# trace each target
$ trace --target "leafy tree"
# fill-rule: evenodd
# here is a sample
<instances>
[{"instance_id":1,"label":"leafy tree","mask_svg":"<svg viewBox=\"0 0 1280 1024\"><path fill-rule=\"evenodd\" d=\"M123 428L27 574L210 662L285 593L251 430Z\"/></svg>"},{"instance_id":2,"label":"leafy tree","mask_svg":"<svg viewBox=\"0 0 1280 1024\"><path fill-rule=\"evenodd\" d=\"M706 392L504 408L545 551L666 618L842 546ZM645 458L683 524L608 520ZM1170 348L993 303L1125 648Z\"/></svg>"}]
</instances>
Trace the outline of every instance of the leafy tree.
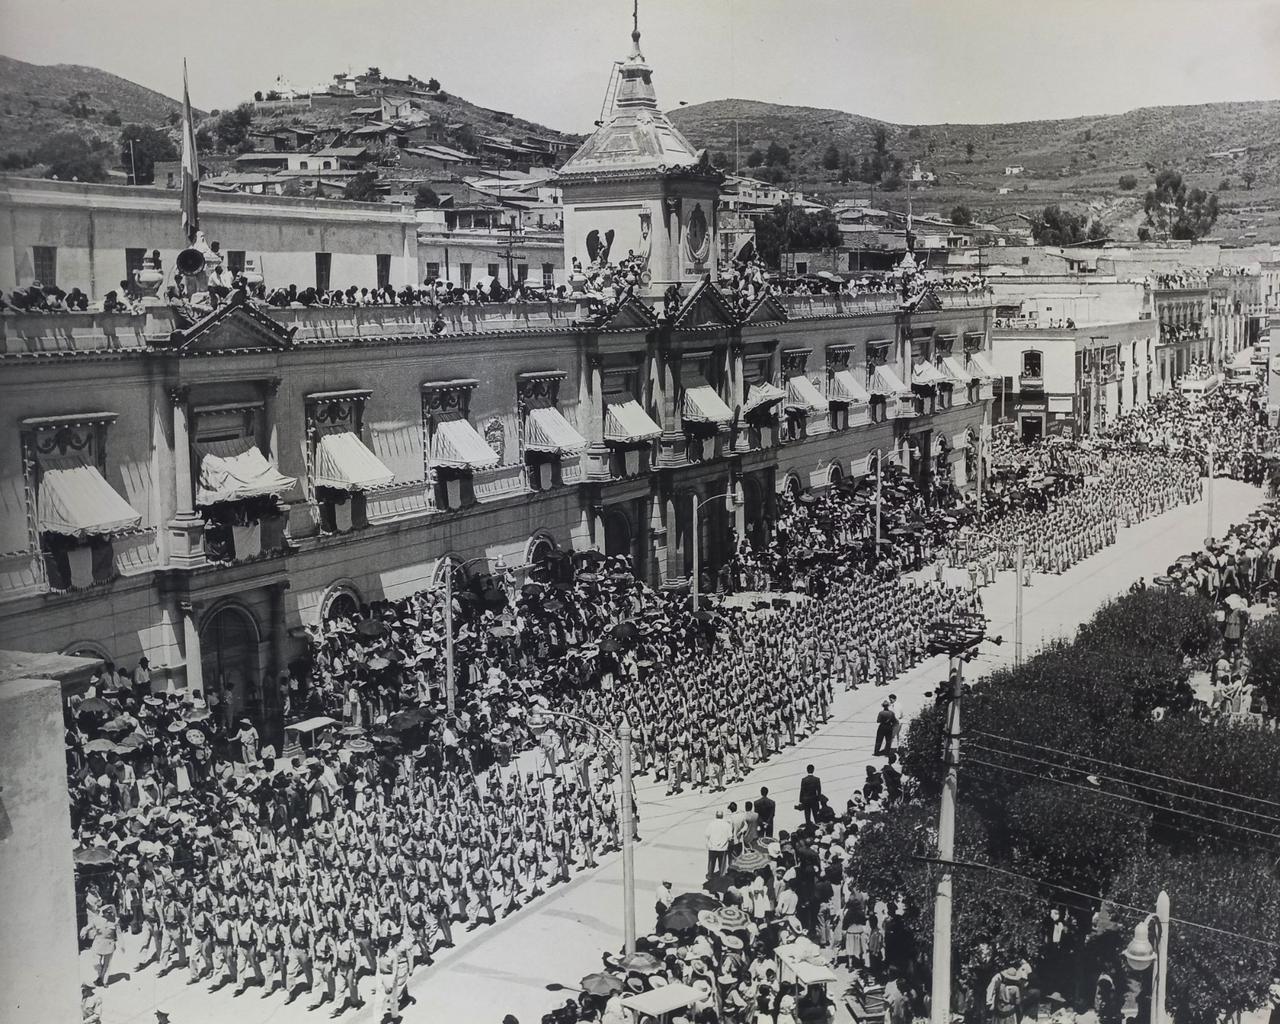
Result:
<instances>
[{"instance_id":1,"label":"leafy tree","mask_svg":"<svg viewBox=\"0 0 1280 1024\"><path fill-rule=\"evenodd\" d=\"M123 122L117 109L113 108L104 115L103 121L107 126L118 126Z\"/></svg>"},{"instance_id":2,"label":"leafy tree","mask_svg":"<svg viewBox=\"0 0 1280 1024\"><path fill-rule=\"evenodd\" d=\"M790 151L785 147L775 141L771 141L767 149L765 156L765 164L770 167L775 166L785 166L790 164L791 158Z\"/></svg>"},{"instance_id":3,"label":"leafy tree","mask_svg":"<svg viewBox=\"0 0 1280 1024\"><path fill-rule=\"evenodd\" d=\"M1228 191L1231 187L1230 179L1225 177L1218 183L1218 191Z\"/></svg>"},{"instance_id":4,"label":"leafy tree","mask_svg":"<svg viewBox=\"0 0 1280 1024\"><path fill-rule=\"evenodd\" d=\"M972 224L973 220L972 212L967 205L961 204L954 207L951 212L951 222L955 225L960 226L964 226Z\"/></svg>"},{"instance_id":5,"label":"leafy tree","mask_svg":"<svg viewBox=\"0 0 1280 1024\"><path fill-rule=\"evenodd\" d=\"M477 148L477 142L474 130L470 124L463 124L454 134L454 142L459 148L468 153L474 153Z\"/></svg>"},{"instance_id":6,"label":"leafy tree","mask_svg":"<svg viewBox=\"0 0 1280 1024\"><path fill-rule=\"evenodd\" d=\"M758 220L756 228L756 246L761 258L772 267L779 267L781 251L815 251L837 247L841 244L841 237L835 217L829 210L809 211L793 209L789 203L782 203Z\"/></svg>"},{"instance_id":7,"label":"leafy tree","mask_svg":"<svg viewBox=\"0 0 1280 1024\"><path fill-rule=\"evenodd\" d=\"M970 141L966 143L965 149L966 157L966 162L972 162L975 151L975 147L974 142Z\"/></svg>"},{"instance_id":8,"label":"leafy tree","mask_svg":"<svg viewBox=\"0 0 1280 1024\"><path fill-rule=\"evenodd\" d=\"M349 200L367 202L381 202L382 196L378 189L379 178L376 171L369 170L360 172L353 176L344 187L343 198Z\"/></svg>"},{"instance_id":9,"label":"leafy tree","mask_svg":"<svg viewBox=\"0 0 1280 1024\"><path fill-rule=\"evenodd\" d=\"M1118 183L1120 189L1128 191L1135 189L1137 185L1137 179L1135 175L1131 174L1125 174L1120 176Z\"/></svg>"},{"instance_id":10,"label":"leafy tree","mask_svg":"<svg viewBox=\"0 0 1280 1024\"><path fill-rule=\"evenodd\" d=\"M759 148L753 147L748 156L746 162L748 167L753 168L761 166L764 162L764 155Z\"/></svg>"},{"instance_id":11,"label":"leafy tree","mask_svg":"<svg viewBox=\"0 0 1280 1024\"><path fill-rule=\"evenodd\" d=\"M824 169L829 170L837 170L840 165L840 153L836 145L833 143L827 146L823 153L821 162Z\"/></svg>"},{"instance_id":12,"label":"leafy tree","mask_svg":"<svg viewBox=\"0 0 1280 1024\"><path fill-rule=\"evenodd\" d=\"M440 83L436 78L432 77L427 81L427 90L430 92L437 92L441 89Z\"/></svg>"},{"instance_id":13,"label":"leafy tree","mask_svg":"<svg viewBox=\"0 0 1280 1024\"><path fill-rule=\"evenodd\" d=\"M102 157L94 153L83 137L78 132L59 132L49 137L32 152L36 161L46 165L45 177L88 182L100 182L106 179L106 171Z\"/></svg>"},{"instance_id":14,"label":"leafy tree","mask_svg":"<svg viewBox=\"0 0 1280 1024\"><path fill-rule=\"evenodd\" d=\"M1086 216L1062 209L1057 203L1045 207L1042 213L1033 217L1030 226L1033 237L1038 244L1051 245L1069 245L1102 238L1106 234L1103 227L1096 219L1091 226Z\"/></svg>"},{"instance_id":15,"label":"leafy tree","mask_svg":"<svg viewBox=\"0 0 1280 1024\"><path fill-rule=\"evenodd\" d=\"M1255 173L1251 170L1247 169L1241 173L1241 178L1244 183L1247 190L1251 189L1253 183L1256 179Z\"/></svg>"},{"instance_id":16,"label":"leafy tree","mask_svg":"<svg viewBox=\"0 0 1280 1024\"><path fill-rule=\"evenodd\" d=\"M730 162L727 153L724 151L718 150L713 153L710 159L713 166L722 169L727 168Z\"/></svg>"},{"instance_id":17,"label":"leafy tree","mask_svg":"<svg viewBox=\"0 0 1280 1024\"><path fill-rule=\"evenodd\" d=\"M264 96L261 90L257 90L253 93L255 102L263 102Z\"/></svg>"},{"instance_id":18,"label":"leafy tree","mask_svg":"<svg viewBox=\"0 0 1280 1024\"><path fill-rule=\"evenodd\" d=\"M207 152L213 148L213 138L208 128L202 126L195 131L195 139L197 150Z\"/></svg>"},{"instance_id":19,"label":"leafy tree","mask_svg":"<svg viewBox=\"0 0 1280 1024\"><path fill-rule=\"evenodd\" d=\"M1147 242L1151 240L1151 233L1149 228L1145 226L1140 226L1137 231L1137 237L1140 242Z\"/></svg>"},{"instance_id":20,"label":"leafy tree","mask_svg":"<svg viewBox=\"0 0 1280 1024\"><path fill-rule=\"evenodd\" d=\"M440 202L439 197L429 185L424 183L419 185L415 195L415 208L417 209L438 207Z\"/></svg>"},{"instance_id":21,"label":"leafy tree","mask_svg":"<svg viewBox=\"0 0 1280 1024\"><path fill-rule=\"evenodd\" d=\"M881 188L886 191L897 191L903 187L903 179L898 173L894 172L881 179Z\"/></svg>"},{"instance_id":22,"label":"leafy tree","mask_svg":"<svg viewBox=\"0 0 1280 1024\"><path fill-rule=\"evenodd\" d=\"M1280 710L1280 619L1270 617L1250 627L1245 638L1245 651L1250 663L1249 679L1265 697L1272 711Z\"/></svg>"},{"instance_id":23,"label":"leafy tree","mask_svg":"<svg viewBox=\"0 0 1280 1024\"><path fill-rule=\"evenodd\" d=\"M176 109L171 109L166 115L165 122L171 126L175 126L179 124L181 120L181 115L180 111Z\"/></svg>"},{"instance_id":24,"label":"leafy tree","mask_svg":"<svg viewBox=\"0 0 1280 1024\"><path fill-rule=\"evenodd\" d=\"M252 105L246 103L220 114L214 124L213 131L221 149L234 149L247 138L248 132L252 124L253 114Z\"/></svg>"},{"instance_id":25,"label":"leafy tree","mask_svg":"<svg viewBox=\"0 0 1280 1024\"><path fill-rule=\"evenodd\" d=\"M154 127L130 123L122 129L120 136L120 156L122 164L129 172L134 184L151 184L154 180L154 164L158 161L178 159L178 151L168 134Z\"/></svg>"},{"instance_id":26,"label":"leafy tree","mask_svg":"<svg viewBox=\"0 0 1280 1024\"><path fill-rule=\"evenodd\" d=\"M874 151L882 156L887 155L888 151L888 136L887 129L883 126L877 126L873 132L873 137Z\"/></svg>"},{"instance_id":27,"label":"leafy tree","mask_svg":"<svg viewBox=\"0 0 1280 1024\"><path fill-rule=\"evenodd\" d=\"M1170 238L1192 240L1205 236L1216 221L1219 211L1218 197L1199 188L1188 189L1180 172L1167 167L1157 175L1154 188L1148 190L1144 198L1144 209L1148 225Z\"/></svg>"}]
</instances>

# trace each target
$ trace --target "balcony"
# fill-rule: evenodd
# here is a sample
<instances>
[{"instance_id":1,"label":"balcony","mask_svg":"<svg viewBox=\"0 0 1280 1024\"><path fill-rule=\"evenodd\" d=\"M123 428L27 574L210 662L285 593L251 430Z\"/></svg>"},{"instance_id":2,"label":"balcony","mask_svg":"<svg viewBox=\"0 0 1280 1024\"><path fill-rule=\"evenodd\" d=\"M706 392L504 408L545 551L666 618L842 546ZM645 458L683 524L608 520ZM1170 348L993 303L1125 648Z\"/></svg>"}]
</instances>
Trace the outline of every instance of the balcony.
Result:
<instances>
[{"instance_id":1,"label":"balcony","mask_svg":"<svg viewBox=\"0 0 1280 1024\"><path fill-rule=\"evenodd\" d=\"M797 295L780 295L774 296L791 318L820 317L843 315L857 315L892 314L901 311L902 303L899 294L888 292L874 292L858 295L839 294ZM976 292L939 290L933 292L943 308L981 308L992 304L992 292L988 289Z\"/></svg>"}]
</instances>

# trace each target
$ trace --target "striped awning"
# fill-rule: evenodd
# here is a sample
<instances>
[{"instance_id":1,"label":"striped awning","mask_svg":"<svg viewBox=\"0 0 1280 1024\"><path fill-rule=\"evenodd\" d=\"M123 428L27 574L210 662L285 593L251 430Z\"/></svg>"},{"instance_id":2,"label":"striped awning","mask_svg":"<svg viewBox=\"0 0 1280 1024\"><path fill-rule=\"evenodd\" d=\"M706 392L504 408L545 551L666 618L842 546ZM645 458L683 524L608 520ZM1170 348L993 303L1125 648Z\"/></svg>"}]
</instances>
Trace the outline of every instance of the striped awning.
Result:
<instances>
[{"instance_id":1,"label":"striped awning","mask_svg":"<svg viewBox=\"0 0 1280 1024\"><path fill-rule=\"evenodd\" d=\"M999 375L989 361L985 353L976 352L970 354L967 368L971 376L984 381L997 379Z\"/></svg>"},{"instance_id":2,"label":"striped awning","mask_svg":"<svg viewBox=\"0 0 1280 1024\"><path fill-rule=\"evenodd\" d=\"M621 394L606 399L605 438L607 442L618 444L634 444L656 440L661 434L661 429L648 415L638 401L626 394Z\"/></svg>"},{"instance_id":3,"label":"striped awning","mask_svg":"<svg viewBox=\"0 0 1280 1024\"><path fill-rule=\"evenodd\" d=\"M875 367L868 389L873 396L884 398L894 398L900 396L911 396L910 390L887 364Z\"/></svg>"},{"instance_id":4,"label":"striped awning","mask_svg":"<svg viewBox=\"0 0 1280 1024\"><path fill-rule=\"evenodd\" d=\"M468 420L461 418L438 423L432 439L430 456L432 467L462 470L475 470L493 468L500 460Z\"/></svg>"},{"instance_id":5,"label":"striped awning","mask_svg":"<svg viewBox=\"0 0 1280 1024\"><path fill-rule=\"evenodd\" d=\"M525 450L563 456L578 453L585 449L586 441L554 406L531 408L525 421Z\"/></svg>"},{"instance_id":6,"label":"striped awning","mask_svg":"<svg viewBox=\"0 0 1280 1024\"><path fill-rule=\"evenodd\" d=\"M828 401L808 378L800 374L787 379L787 389L786 410L811 414L826 414L828 410Z\"/></svg>"},{"instance_id":7,"label":"striped awning","mask_svg":"<svg viewBox=\"0 0 1280 1024\"><path fill-rule=\"evenodd\" d=\"M748 392L743 410L744 414L749 414L786 400L787 393L767 380L752 384Z\"/></svg>"},{"instance_id":8,"label":"striped awning","mask_svg":"<svg viewBox=\"0 0 1280 1024\"><path fill-rule=\"evenodd\" d=\"M682 418L685 422L721 425L729 423L732 418L732 411L712 386L703 382L687 388L684 393L684 399L682 407Z\"/></svg>"},{"instance_id":9,"label":"striped awning","mask_svg":"<svg viewBox=\"0 0 1280 1024\"><path fill-rule=\"evenodd\" d=\"M37 526L39 530L77 538L93 535L108 535L138 526L142 517L116 492L95 467L78 458L68 458L46 465L41 473L37 497Z\"/></svg>"},{"instance_id":10,"label":"striped awning","mask_svg":"<svg viewBox=\"0 0 1280 1024\"><path fill-rule=\"evenodd\" d=\"M395 476L353 431L343 431L322 435L317 446L313 481L315 486L354 491L362 491L391 483Z\"/></svg>"},{"instance_id":11,"label":"striped awning","mask_svg":"<svg viewBox=\"0 0 1280 1024\"><path fill-rule=\"evenodd\" d=\"M942 359L942 371L947 383L967 385L973 380L973 376L961 363L956 357L948 356Z\"/></svg>"},{"instance_id":12,"label":"striped awning","mask_svg":"<svg viewBox=\"0 0 1280 1024\"><path fill-rule=\"evenodd\" d=\"M295 486L297 479L285 476L269 462L258 447L248 437L197 445L196 450L200 457L200 467L195 502L199 507L218 503L286 493Z\"/></svg>"},{"instance_id":13,"label":"striped awning","mask_svg":"<svg viewBox=\"0 0 1280 1024\"><path fill-rule=\"evenodd\" d=\"M871 396L851 370L837 370L832 377L829 390L828 401L848 405L865 405L869 404Z\"/></svg>"},{"instance_id":14,"label":"striped awning","mask_svg":"<svg viewBox=\"0 0 1280 1024\"><path fill-rule=\"evenodd\" d=\"M931 362L921 361L913 366L911 382L913 386L928 387L935 387L941 383L946 383L946 379Z\"/></svg>"}]
</instances>

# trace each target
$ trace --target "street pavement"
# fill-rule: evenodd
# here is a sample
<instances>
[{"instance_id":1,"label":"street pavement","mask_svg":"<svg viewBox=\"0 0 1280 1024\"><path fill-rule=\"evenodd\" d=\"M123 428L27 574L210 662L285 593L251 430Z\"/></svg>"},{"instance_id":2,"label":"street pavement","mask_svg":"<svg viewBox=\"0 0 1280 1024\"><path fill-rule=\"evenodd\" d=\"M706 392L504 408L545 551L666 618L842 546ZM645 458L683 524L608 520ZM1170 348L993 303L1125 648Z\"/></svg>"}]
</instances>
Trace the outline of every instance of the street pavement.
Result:
<instances>
[{"instance_id":1,"label":"street pavement","mask_svg":"<svg viewBox=\"0 0 1280 1024\"><path fill-rule=\"evenodd\" d=\"M508 1012L527 1024L574 995L578 978L601 967L600 952L622 947L623 893L620 856L615 854L494 925L454 934L458 945L415 974L408 991L416 1001L404 1011L406 1023L499 1024ZM641 936L655 927L653 895L660 881L671 880L677 892L701 888L706 866L704 831L717 808L755 798L765 785L777 802L776 829L792 829L801 819L794 802L806 764L813 764L833 805L839 807L860 785L867 765L883 763L871 755L879 703L892 691L906 720L928 703L925 694L946 677L945 658L929 659L886 687L864 686L851 693L837 692L830 721L805 740L757 767L746 780L717 795L691 789L672 797L648 775L637 779L640 842L635 851L637 923ZM1024 654L1028 657L1050 639L1069 635L1104 602L1125 592L1136 578L1160 575L1178 555L1200 549L1205 536L1206 508L1200 501L1120 532L1117 543L1060 575L1034 575L1024 594ZM104 1024L153 1023L156 1009L168 1013L173 1023L298 1024L327 1018L328 1006L314 1014L306 1011L307 996L287 1008L279 994L262 1000L256 990L234 999L229 988L210 995L205 984L187 987L183 970L158 980L153 966L139 976L114 983L103 993ZM966 671L973 679L1013 659L1015 593L1013 572L1005 572L982 592L990 635L1004 638L1002 646L985 645ZM1242 521L1262 501L1259 489L1231 480L1219 480L1215 492L1215 521L1220 535L1230 523ZM349 1024L377 1024L370 994L365 1009L341 1016ZM129 946L117 955L112 973L130 969L138 958ZM85 979L93 977L88 956L81 959Z\"/></svg>"}]
</instances>

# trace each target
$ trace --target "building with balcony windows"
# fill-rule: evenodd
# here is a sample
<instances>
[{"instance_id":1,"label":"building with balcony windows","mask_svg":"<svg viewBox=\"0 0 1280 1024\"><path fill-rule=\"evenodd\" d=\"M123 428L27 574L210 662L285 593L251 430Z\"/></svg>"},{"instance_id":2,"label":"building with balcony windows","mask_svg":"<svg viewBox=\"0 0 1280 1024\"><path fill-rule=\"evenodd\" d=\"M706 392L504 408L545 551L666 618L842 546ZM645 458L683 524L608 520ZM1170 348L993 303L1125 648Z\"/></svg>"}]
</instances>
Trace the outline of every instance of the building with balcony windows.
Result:
<instances>
[{"instance_id":1,"label":"building with balcony windows","mask_svg":"<svg viewBox=\"0 0 1280 1024\"><path fill-rule=\"evenodd\" d=\"M645 286L610 307L585 297L526 304L266 309L238 300L194 320L163 304L138 315L69 313L0 317L0 404L11 443L0 446L0 647L105 656L130 665L146 654L155 677L212 694L222 714L252 713L268 728L279 726L279 675L302 649L305 630L331 614L438 585L447 559L478 559L477 573L505 563L517 577L553 549L592 548L628 559L634 573L660 588L689 586L696 529L708 591L739 535L764 540L780 493L824 488L844 477L868 475L884 459L902 463L925 488L971 486L978 438L992 407L991 295L984 291L925 290L905 305L897 295L762 296L747 309L717 288L719 172L699 160L657 107L637 35L609 118L564 167L565 259L601 260L601 246L645 258ZM670 309L652 301L674 284L682 293ZM728 491L743 497L732 511L722 502L697 503Z\"/></svg>"}]
</instances>

